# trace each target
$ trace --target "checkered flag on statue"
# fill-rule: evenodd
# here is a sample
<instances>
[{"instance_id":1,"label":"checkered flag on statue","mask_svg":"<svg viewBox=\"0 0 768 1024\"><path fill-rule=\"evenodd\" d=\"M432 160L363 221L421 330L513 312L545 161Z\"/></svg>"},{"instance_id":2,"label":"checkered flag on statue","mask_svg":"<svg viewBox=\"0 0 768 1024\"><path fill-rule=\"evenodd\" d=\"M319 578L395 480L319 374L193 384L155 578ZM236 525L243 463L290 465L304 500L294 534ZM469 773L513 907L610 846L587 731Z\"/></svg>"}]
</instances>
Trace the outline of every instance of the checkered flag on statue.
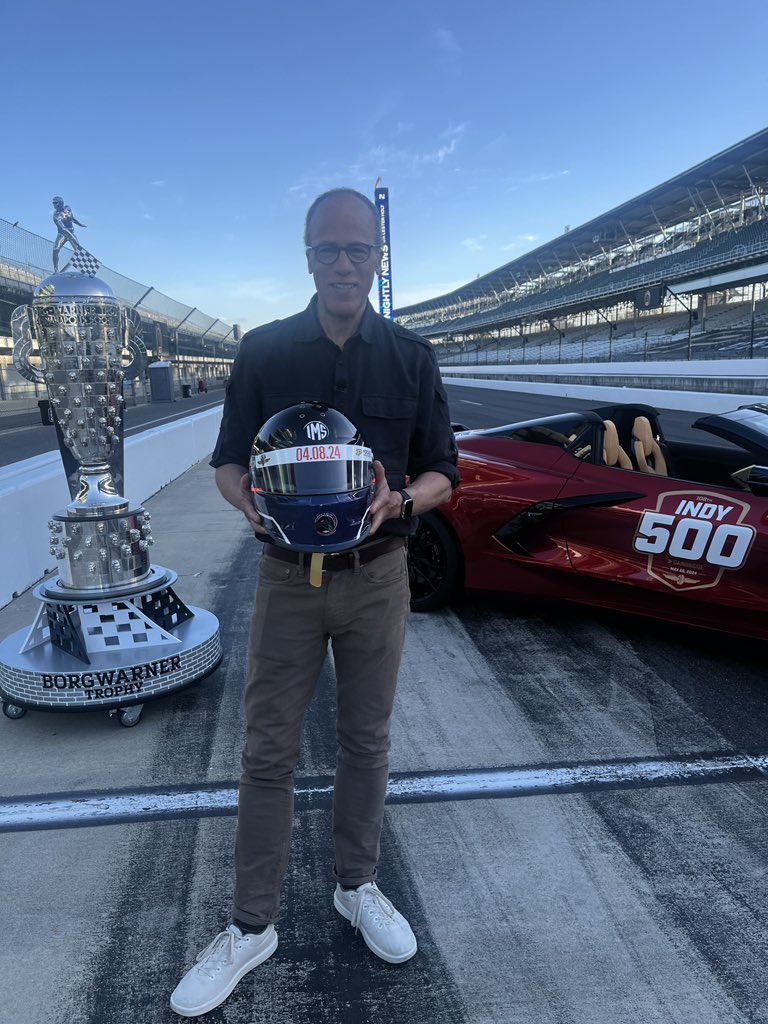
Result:
<instances>
[{"instance_id":1,"label":"checkered flag on statue","mask_svg":"<svg viewBox=\"0 0 768 1024\"><path fill-rule=\"evenodd\" d=\"M93 255L81 247L75 250L68 263L81 273L91 277L95 276L100 268L101 264Z\"/></svg>"}]
</instances>

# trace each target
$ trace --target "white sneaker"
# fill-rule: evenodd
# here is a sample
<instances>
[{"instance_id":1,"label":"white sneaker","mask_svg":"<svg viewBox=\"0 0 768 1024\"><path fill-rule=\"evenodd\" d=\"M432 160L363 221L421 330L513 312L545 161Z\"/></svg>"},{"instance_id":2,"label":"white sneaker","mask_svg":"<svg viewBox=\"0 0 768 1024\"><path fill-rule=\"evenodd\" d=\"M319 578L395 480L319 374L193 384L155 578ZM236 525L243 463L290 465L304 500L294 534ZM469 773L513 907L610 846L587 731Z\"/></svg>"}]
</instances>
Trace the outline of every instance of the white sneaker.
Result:
<instances>
[{"instance_id":1,"label":"white sneaker","mask_svg":"<svg viewBox=\"0 0 768 1024\"><path fill-rule=\"evenodd\" d=\"M171 995L170 1006L180 1016L193 1017L206 1013L220 1004L228 997L245 974L268 959L277 948L278 940L274 925L269 925L262 934L242 933L236 925L230 924L225 931L218 934L213 940L196 958L196 964L187 972Z\"/></svg>"},{"instance_id":2,"label":"white sneaker","mask_svg":"<svg viewBox=\"0 0 768 1024\"><path fill-rule=\"evenodd\" d=\"M377 887L375 883L366 883L353 890L345 890L337 884L334 896L334 904L338 912L360 931L366 944L372 952L389 963L401 963L413 957L417 951L416 939L407 921Z\"/></svg>"}]
</instances>

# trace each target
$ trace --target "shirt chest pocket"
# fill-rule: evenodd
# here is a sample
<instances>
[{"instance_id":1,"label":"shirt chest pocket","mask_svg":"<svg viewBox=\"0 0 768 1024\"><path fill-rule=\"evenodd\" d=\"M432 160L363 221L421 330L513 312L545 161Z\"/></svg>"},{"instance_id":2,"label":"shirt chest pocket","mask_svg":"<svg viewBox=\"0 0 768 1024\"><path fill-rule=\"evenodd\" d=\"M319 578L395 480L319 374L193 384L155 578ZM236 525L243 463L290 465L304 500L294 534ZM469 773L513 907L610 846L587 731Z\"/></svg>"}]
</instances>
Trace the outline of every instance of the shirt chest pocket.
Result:
<instances>
[{"instance_id":1,"label":"shirt chest pocket","mask_svg":"<svg viewBox=\"0 0 768 1024\"><path fill-rule=\"evenodd\" d=\"M405 420L412 421L415 416L417 405L416 397L380 395L362 395L362 406L364 414L368 417L379 418L389 420Z\"/></svg>"},{"instance_id":2,"label":"shirt chest pocket","mask_svg":"<svg viewBox=\"0 0 768 1024\"><path fill-rule=\"evenodd\" d=\"M365 421L364 435L367 444L374 451L374 458L381 459L391 483L393 475L404 476L407 467L411 438L415 423L417 408L416 397L368 394L361 396L361 406Z\"/></svg>"}]
</instances>

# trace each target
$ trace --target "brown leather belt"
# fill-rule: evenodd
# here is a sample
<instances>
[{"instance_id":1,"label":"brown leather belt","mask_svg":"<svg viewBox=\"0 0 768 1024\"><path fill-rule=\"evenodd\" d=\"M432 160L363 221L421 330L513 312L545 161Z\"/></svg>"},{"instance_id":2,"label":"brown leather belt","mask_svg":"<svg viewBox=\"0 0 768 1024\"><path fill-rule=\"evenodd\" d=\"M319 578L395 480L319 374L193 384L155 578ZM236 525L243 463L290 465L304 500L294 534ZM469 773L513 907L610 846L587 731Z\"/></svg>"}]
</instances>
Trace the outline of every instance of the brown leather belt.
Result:
<instances>
[{"instance_id":1,"label":"brown leather belt","mask_svg":"<svg viewBox=\"0 0 768 1024\"><path fill-rule=\"evenodd\" d=\"M363 565L386 553L402 548L405 543L405 537L392 537L377 540L353 550L324 554L323 571L335 571L354 568L356 559L358 565ZM264 545L264 555L289 563L308 565L312 556L312 552L305 552L295 551L273 545Z\"/></svg>"}]
</instances>

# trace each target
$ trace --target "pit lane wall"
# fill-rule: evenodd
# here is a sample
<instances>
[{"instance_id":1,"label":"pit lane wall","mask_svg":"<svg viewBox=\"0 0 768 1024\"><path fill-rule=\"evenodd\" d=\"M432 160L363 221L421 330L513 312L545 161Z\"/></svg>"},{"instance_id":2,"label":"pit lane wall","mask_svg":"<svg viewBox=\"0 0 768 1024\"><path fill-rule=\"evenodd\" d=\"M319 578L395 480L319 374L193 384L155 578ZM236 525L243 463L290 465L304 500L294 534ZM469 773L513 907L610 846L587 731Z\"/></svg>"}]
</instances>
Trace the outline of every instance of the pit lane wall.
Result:
<instances>
[{"instance_id":1,"label":"pit lane wall","mask_svg":"<svg viewBox=\"0 0 768 1024\"><path fill-rule=\"evenodd\" d=\"M768 359L733 360L606 363L518 365L445 365L440 367L444 382L452 384L560 396L606 403L617 402L640 403L660 408L705 413L725 412L742 405L768 401Z\"/></svg>"},{"instance_id":2,"label":"pit lane wall","mask_svg":"<svg viewBox=\"0 0 768 1024\"><path fill-rule=\"evenodd\" d=\"M59 450L0 468L0 508L2 512L2 528L0 532L0 608L55 568L56 560L50 556L48 521L54 513L66 507L70 498ZM221 418L221 405L212 409L147 430L125 440L125 496L133 503L141 503L213 451Z\"/></svg>"}]
</instances>

